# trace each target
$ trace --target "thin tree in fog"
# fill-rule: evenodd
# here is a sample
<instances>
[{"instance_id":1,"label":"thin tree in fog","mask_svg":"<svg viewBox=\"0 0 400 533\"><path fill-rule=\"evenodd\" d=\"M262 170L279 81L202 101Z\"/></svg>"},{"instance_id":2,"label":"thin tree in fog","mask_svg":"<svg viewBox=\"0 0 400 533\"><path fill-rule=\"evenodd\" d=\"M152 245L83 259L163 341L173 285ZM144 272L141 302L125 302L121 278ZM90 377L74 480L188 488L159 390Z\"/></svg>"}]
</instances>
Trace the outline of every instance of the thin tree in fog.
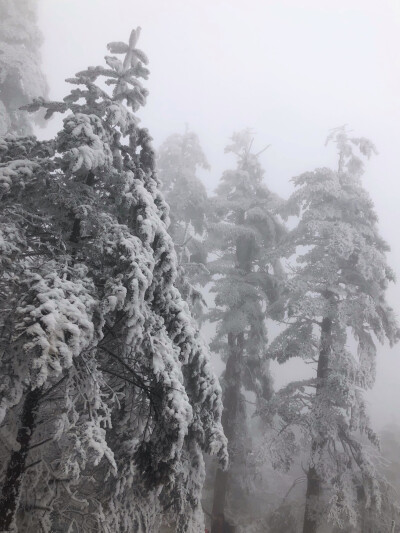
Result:
<instances>
[{"instance_id":1,"label":"thin tree in fog","mask_svg":"<svg viewBox=\"0 0 400 533\"><path fill-rule=\"evenodd\" d=\"M168 209L159 191L154 154L147 130L139 127L135 112L146 102L147 91L140 80L148 76L146 55L136 47L140 29L131 33L129 44L110 43L111 54L124 54L123 61L114 55L106 57L107 67L90 67L68 81L75 86L63 102L36 101L29 109L46 108L48 118L55 112L66 113L61 131L51 142L40 142L32 138L5 137L0 143L1 239L0 323L1 327L1 464L0 530L8 530L14 525L21 531L60 531L149 532L158 526L164 508L175 515L176 531L203 531L200 497L204 476L203 451L218 455L223 465L226 460L226 444L221 425L221 390L209 364L209 354L199 338L187 306L174 284L177 280L177 260L173 244L166 228ZM113 88L111 94L96 84L100 76Z\"/></svg>"},{"instance_id":2,"label":"thin tree in fog","mask_svg":"<svg viewBox=\"0 0 400 533\"><path fill-rule=\"evenodd\" d=\"M270 354L282 363L295 356L316 364L316 377L305 381L293 382L279 392L271 405L276 401L284 424L281 431L282 442L293 442L293 426L299 426L310 443L310 455L307 470L307 486L303 533L315 533L324 521L343 526L361 527L363 514L368 507L380 511L382 501L381 482L373 461L369 455L366 440L375 445L379 442L369 423L363 391L373 386L375 378L376 341L394 343L398 337L398 327L391 309L385 301L385 292L389 282L394 282L394 274L387 264L385 254L389 248L379 235L372 201L362 185L363 163L356 151L369 158L375 151L373 144L365 138L350 137L343 127L333 131L328 140L336 143L338 151L338 170L323 168L293 178L296 190L288 201L288 213L301 216L298 225L289 235L286 243L288 256L297 253L296 259L289 264L286 312L287 328L271 343Z\"/></svg>"},{"instance_id":3,"label":"thin tree in fog","mask_svg":"<svg viewBox=\"0 0 400 533\"><path fill-rule=\"evenodd\" d=\"M47 84L41 66L40 46L43 40L37 24L37 14L38 0L2 0L0 4L0 135L11 133L19 135L28 135L32 132L30 116L25 112L21 111L20 107L30 102L34 98L47 96Z\"/></svg>"},{"instance_id":4,"label":"thin tree in fog","mask_svg":"<svg viewBox=\"0 0 400 533\"><path fill-rule=\"evenodd\" d=\"M179 264L179 279L178 286L182 295L190 305L192 312L200 318L203 308L204 300L198 286L209 281L209 273L206 268L207 254L205 241L206 237L206 214L208 206L207 192L203 183L197 175L198 169L210 169L196 134L186 129L185 134L174 134L168 137L160 147L158 153L157 167L163 193L169 208L170 224L168 230L174 242Z\"/></svg>"},{"instance_id":5,"label":"thin tree in fog","mask_svg":"<svg viewBox=\"0 0 400 533\"><path fill-rule=\"evenodd\" d=\"M272 386L268 361L266 357L267 332L265 323L269 313L269 306L278 296L278 282L281 271L279 261L274 252L275 244L279 242L285 231L276 214L281 202L278 197L269 190L263 181L263 172L257 154L252 151L253 138L250 131L246 130L233 135L232 142L225 151L237 157L237 169L225 171L212 201L208 242L213 259L207 265L214 278L212 290L215 294L215 307L210 314L210 319L216 323L217 333L211 345L212 351L219 353L226 365L222 378L224 410L222 420L225 433L228 439L230 462L229 472L218 469L216 473L212 514L216 517L227 509L238 516L245 511L246 503L245 490L249 480L246 470L251 469L251 438L248 431L245 391L252 391L256 404L271 397Z\"/></svg>"}]
</instances>

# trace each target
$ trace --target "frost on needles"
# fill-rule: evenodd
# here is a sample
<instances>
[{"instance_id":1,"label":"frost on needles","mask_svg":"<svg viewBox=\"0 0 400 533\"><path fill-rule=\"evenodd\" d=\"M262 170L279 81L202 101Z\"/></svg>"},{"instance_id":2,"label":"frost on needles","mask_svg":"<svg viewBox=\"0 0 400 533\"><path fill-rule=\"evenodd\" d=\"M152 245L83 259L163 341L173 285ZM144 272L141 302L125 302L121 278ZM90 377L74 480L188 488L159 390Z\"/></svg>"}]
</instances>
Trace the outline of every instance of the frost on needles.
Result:
<instances>
[{"instance_id":1,"label":"frost on needles","mask_svg":"<svg viewBox=\"0 0 400 533\"><path fill-rule=\"evenodd\" d=\"M379 516L379 530L391 513L385 511L391 504L388 494L389 488L377 470L371 447L378 445L378 439L370 425L363 391L372 387L375 381L376 343L388 340L391 345L399 339L399 328L392 310L386 302L385 293L389 283L394 281L394 273L387 264L386 252L390 249L379 234L373 204L361 181L364 168L363 158L369 158L376 150L370 140L350 136L344 127L332 131L328 141L336 143L338 155L338 169L320 168L292 179L296 188L286 207L286 214L300 216L298 224L289 234L283 245L282 254L290 259L285 294L285 330L274 339L269 349L270 356L283 363L293 357L302 357L307 363L317 363L316 376L308 380L292 382L277 393L267 407L267 412L275 414L282 421L276 444L277 459L290 464L295 455L297 438L301 434L310 445L310 453L306 472L307 486L303 533L316 533L320 524L328 521L341 529L347 525L356 527Z\"/></svg>"},{"instance_id":2,"label":"frost on needles","mask_svg":"<svg viewBox=\"0 0 400 533\"><path fill-rule=\"evenodd\" d=\"M148 77L147 58L136 46L140 28L132 32L128 43L109 43L105 66L90 67L68 80L74 87L62 102L46 102L40 98L28 107L31 112L44 107L48 118L57 111L65 114L62 128L54 139L43 143L32 137L7 136L0 141L1 251L0 306L2 372L0 377L1 451L3 493L0 500L0 531L17 524L21 531L123 531L151 532L160 513L168 509L177 518L176 531L203 531L200 497L204 476L203 451L217 455L224 466L227 461L226 442L221 425L221 389L209 363L209 353L200 339L187 305L176 288L177 258L168 230L168 213L155 172L154 155L148 130L139 127L135 112L145 104L147 93L142 81Z\"/></svg>"}]
</instances>

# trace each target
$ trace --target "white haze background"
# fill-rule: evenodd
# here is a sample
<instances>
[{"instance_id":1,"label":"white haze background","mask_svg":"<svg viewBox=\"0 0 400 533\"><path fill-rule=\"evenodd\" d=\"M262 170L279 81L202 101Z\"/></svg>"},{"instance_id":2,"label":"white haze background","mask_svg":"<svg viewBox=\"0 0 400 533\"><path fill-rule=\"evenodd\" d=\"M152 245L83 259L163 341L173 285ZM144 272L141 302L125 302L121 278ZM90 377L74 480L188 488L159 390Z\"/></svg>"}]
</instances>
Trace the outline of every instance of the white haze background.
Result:
<instances>
[{"instance_id":1,"label":"white haze background","mask_svg":"<svg viewBox=\"0 0 400 533\"><path fill-rule=\"evenodd\" d=\"M399 277L399 284L389 289L389 301L400 317L400 0L44 0L40 0L40 24L44 35L43 67L48 79L51 99L61 99L69 89L63 80L89 65L102 64L107 42L127 39L131 28L141 25L142 31L139 47L149 56L151 75L146 84L150 92L146 106L140 113L143 125L150 129L156 148L171 133L183 131L186 123L199 137L212 169L202 175L210 192L214 189L223 170L234 162L222 151L233 131L248 127L255 131L255 148L271 145L261 158L268 186L286 199L292 190L289 178L319 166L335 165L334 147L324 148L324 142L329 129L346 123L359 135L372 138L380 154L368 163L364 183L376 205L381 233L391 246L389 261ZM389 423L400 423L400 344L391 349L387 346L378 348L378 370L376 387L368 396L374 426L378 429ZM305 369L302 363L294 361L281 369L273 368L277 387ZM58 129L59 122L53 120L41 135L47 137Z\"/></svg>"}]
</instances>

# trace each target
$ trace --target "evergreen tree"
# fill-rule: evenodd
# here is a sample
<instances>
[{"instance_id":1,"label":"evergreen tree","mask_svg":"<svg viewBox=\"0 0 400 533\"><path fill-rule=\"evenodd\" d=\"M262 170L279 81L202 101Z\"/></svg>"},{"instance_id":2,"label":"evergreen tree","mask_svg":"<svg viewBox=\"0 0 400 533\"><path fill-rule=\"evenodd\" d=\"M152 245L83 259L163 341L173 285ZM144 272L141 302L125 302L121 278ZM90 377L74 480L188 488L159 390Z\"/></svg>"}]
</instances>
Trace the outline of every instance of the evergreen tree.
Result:
<instances>
[{"instance_id":1,"label":"evergreen tree","mask_svg":"<svg viewBox=\"0 0 400 533\"><path fill-rule=\"evenodd\" d=\"M66 112L62 129L53 141L42 143L31 137L19 138L8 135L0 141L1 235L0 328L1 334L0 437L4 444L1 454L0 530L9 530L14 523L20 531L58 531L151 532L165 508L176 517L176 531L203 531L200 497L204 474L203 451L218 455L222 464L226 463L226 444L221 425L221 390L209 364L209 354L200 339L188 309L175 285L177 278L177 261L172 241L167 232L168 209L160 193L149 132L139 126L135 112L145 103L147 92L140 79L148 76L146 55L136 47L140 29L132 31L129 43L110 43L111 54L125 54L122 61L114 55L106 57L107 67L89 67L68 81L76 86L62 103L37 100L29 109L47 108L47 118L55 112ZM111 94L96 84L100 76L113 88Z\"/></svg>"},{"instance_id":2,"label":"evergreen tree","mask_svg":"<svg viewBox=\"0 0 400 533\"><path fill-rule=\"evenodd\" d=\"M193 312L199 317L201 317L204 300L198 286L209 281L209 273L205 266L207 255L205 243L206 215L208 204L207 192L203 183L197 175L198 169L210 169L209 165L203 152L196 134L186 129L185 134L175 134L168 137L159 149L158 160L158 167L161 189L170 208L169 214L171 222L169 228L169 232L174 242L179 264L179 288L181 293L190 304Z\"/></svg>"},{"instance_id":3,"label":"evergreen tree","mask_svg":"<svg viewBox=\"0 0 400 533\"><path fill-rule=\"evenodd\" d=\"M377 444L377 437L370 427L362 391L373 386L375 377L376 340L382 342L387 338L392 345L398 338L398 327L391 309L385 301L385 292L389 282L394 281L394 274L387 265L385 254L389 248L379 235L376 216L371 199L362 186L363 163L356 150L368 158L376 149L368 139L350 137L343 127L333 131L328 140L336 143L338 151L338 169L321 168L294 178L296 189L288 203L288 214L301 215L297 227L290 233L286 243L286 255L293 257L297 253L295 264L290 267L287 284L286 328L272 343L270 352L281 364L293 357L302 357L307 363L316 363L316 378L290 383L270 403L282 419L281 442L289 443L289 455L293 455L296 432L292 426L298 426L310 442L310 456L307 473L307 489L303 533L315 533L322 522L327 520L341 527L347 524L360 527L360 516L369 508L379 511L382 499L381 482L364 440Z\"/></svg>"},{"instance_id":4,"label":"evergreen tree","mask_svg":"<svg viewBox=\"0 0 400 533\"><path fill-rule=\"evenodd\" d=\"M41 69L40 49L42 38L37 25L37 14L38 0L2 0L0 4L0 135L11 133L18 135L28 135L32 133L28 112L19 110L21 106L25 105L34 98L47 96L47 84Z\"/></svg>"},{"instance_id":5,"label":"evergreen tree","mask_svg":"<svg viewBox=\"0 0 400 533\"><path fill-rule=\"evenodd\" d=\"M231 510L238 515L242 512L246 502L244 487L248 478L245 473L250 464L251 441L249 437L245 393L249 390L254 396L257 404L270 398L272 387L266 351L267 336L266 319L270 314L270 304L277 299L281 271L279 261L274 250L285 232L276 214L281 202L263 183L263 172L258 159L259 154L252 153L252 137L250 131L246 130L233 135L231 145L227 146L226 152L235 154L238 168L224 172L211 207L215 222L210 224L210 251L216 258L207 265L214 277L212 290L215 294L215 308L211 313L211 319L217 323L217 332L211 348L220 354L226 366L222 381L224 410L222 418L224 430L228 440L230 463L229 471L217 470L214 487L213 516L224 513L227 502L226 495L231 494Z\"/></svg>"}]
</instances>

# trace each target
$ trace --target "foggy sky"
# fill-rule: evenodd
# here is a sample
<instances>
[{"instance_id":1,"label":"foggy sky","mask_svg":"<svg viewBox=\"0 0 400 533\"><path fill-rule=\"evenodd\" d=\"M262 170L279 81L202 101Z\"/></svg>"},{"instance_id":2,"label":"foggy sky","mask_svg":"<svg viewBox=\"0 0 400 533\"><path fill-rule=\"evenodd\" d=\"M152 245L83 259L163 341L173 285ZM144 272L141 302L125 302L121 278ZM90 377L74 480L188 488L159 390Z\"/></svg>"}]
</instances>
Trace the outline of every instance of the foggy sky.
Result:
<instances>
[{"instance_id":1,"label":"foggy sky","mask_svg":"<svg viewBox=\"0 0 400 533\"><path fill-rule=\"evenodd\" d=\"M372 138L380 153L369 162L364 182L376 206L381 234L390 245L389 263L400 277L400 0L39 0L41 29L44 35L43 67L48 79L51 99L61 99L71 88L63 80L90 65L103 64L107 41L127 41L131 28L141 25L142 33L138 46L149 56L150 79L145 83L150 92L146 106L139 114L143 125L149 128L157 147L171 133L184 131L185 123L197 133L212 169L201 174L209 190L214 190L223 170L233 165L233 159L223 154L223 150L232 132L249 126L255 133L255 149L271 144L261 158L266 174L266 182L271 189L286 198L292 190L289 178L320 166L336 165L334 147L324 148L324 142L329 129L347 123L357 135ZM378 378L374 391L369 395L370 409L376 427L395 421L400 424L400 345L391 350L388 346L378 347ZM400 317L400 282L389 290L389 301ZM301 367L294 362L282 373L276 373L277 385L292 377ZM40 136L48 137L57 130L60 121L54 120Z\"/></svg>"}]
</instances>

